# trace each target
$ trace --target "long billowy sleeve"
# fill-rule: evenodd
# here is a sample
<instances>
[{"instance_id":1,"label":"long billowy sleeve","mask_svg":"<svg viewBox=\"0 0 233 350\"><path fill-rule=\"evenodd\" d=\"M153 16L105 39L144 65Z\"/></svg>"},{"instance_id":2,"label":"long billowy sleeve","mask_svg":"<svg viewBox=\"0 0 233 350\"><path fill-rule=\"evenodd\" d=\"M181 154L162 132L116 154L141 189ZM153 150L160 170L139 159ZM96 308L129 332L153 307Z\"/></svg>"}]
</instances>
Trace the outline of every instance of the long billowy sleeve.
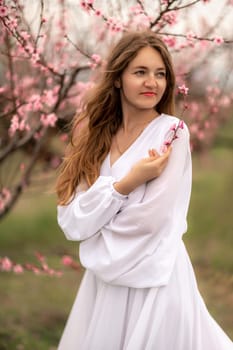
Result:
<instances>
[{"instance_id":1,"label":"long billowy sleeve","mask_svg":"<svg viewBox=\"0 0 233 350\"><path fill-rule=\"evenodd\" d=\"M77 191L77 192L73 200L66 206L57 206L57 215L58 223L65 235L67 239L74 240L83 240L89 238L97 232L119 211L126 200L127 196L122 195L116 191L113 186L114 178L110 176L100 176L92 186L86 191Z\"/></svg>"},{"instance_id":2,"label":"long billowy sleeve","mask_svg":"<svg viewBox=\"0 0 233 350\"><path fill-rule=\"evenodd\" d=\"M191 159L188 128L184 124L184 129L180 131L178 139L174 141L171 155L168 164L160 177L148 183L142 199L138 202L127 205L105 225L98 234L82 242L80 246L80 255L81 263L88 269L94 272L98 277L107 282L114 284L138 288L162 286L168 284L182 236L187 230L186 218L191 192Z\"/></svg>"}]
</instances>

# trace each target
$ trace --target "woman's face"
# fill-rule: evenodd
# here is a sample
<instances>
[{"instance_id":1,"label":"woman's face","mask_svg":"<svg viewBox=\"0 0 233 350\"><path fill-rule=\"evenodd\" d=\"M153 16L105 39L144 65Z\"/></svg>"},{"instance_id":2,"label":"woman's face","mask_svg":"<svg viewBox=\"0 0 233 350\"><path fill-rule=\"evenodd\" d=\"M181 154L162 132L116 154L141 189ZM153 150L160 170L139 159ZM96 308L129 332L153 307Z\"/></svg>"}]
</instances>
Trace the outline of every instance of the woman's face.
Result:
<instances>
[{"instance_id":1,"label":"woman's face","mask_svg":"<svg viewBox=\"0 0 233 350\"><path fill-rule=\"evenodd\" d=\"M166 69L160 53L151 47L145 47L138 51L137 55L129 64L122 74L121 78L114 84L120 88L121 102L123 111L136 112L143 111L155 110L165 91L167 85L166 76Z\"/></svg>"}]
</instances>

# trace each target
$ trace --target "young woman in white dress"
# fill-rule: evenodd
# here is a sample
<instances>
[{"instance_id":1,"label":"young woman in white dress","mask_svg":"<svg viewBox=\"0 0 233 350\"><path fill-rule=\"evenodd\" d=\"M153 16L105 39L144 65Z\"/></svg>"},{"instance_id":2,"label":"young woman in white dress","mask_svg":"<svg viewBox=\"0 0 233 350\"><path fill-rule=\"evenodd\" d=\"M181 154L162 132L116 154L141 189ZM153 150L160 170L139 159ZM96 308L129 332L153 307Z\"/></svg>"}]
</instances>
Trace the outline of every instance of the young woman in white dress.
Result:
<instances>
[{"instance_id":1,"label":"young woman in white dress","mask_svg":"<svg viewBox=\"0 0 233 350\"><path fill-rule=\"evenodd\" d=\"M110 53L102 79L85 105L82 114L74 120L70 143L57 182L58 204L58 223L69 240L80 241L79 251L81 263L87 269L59 344L58 350L233 350L232 342L210 315L199 293L191 263L181 237L187 230L186 218L191 192L191 159L189 143L189 132L187 126L174 116L174 95L175 79L171 59L165 44L152 32L126 33Z\"/></svg>"}]
</instances>

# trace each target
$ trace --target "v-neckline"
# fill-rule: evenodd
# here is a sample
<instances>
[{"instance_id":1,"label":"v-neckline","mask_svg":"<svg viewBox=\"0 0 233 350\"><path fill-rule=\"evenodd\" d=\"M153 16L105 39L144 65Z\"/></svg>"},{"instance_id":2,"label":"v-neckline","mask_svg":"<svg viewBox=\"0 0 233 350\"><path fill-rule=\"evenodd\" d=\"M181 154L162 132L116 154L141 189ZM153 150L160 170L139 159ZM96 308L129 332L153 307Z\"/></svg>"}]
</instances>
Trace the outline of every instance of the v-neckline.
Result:
<instances>
[{"instance_id":1,"label":"v-neckline","mask_svg":"<svg viewBox=\"0 0 233 350\"><path fill-rule=\"evenodd\" d=\"M152 124L163 116L163 113L151 120L148 124L143 130L140 134L131 144L113 163L112 164L111 159L111 148L108 154L108 161L110 169L111 169L125 156L138 141L142 138L144 134L149 128Z\"/></svg>"}]
</instances>

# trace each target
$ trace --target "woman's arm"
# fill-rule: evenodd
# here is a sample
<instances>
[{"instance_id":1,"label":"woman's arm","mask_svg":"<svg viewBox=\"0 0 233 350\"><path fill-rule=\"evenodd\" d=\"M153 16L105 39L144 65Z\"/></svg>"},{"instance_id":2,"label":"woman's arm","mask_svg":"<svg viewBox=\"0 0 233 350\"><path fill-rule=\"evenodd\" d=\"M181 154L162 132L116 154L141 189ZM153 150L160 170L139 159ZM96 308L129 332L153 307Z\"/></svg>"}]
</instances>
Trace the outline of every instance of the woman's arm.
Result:
<instances>
[{"instance_id":1,"label":"woman's arm","mask_svg":"<svg viewBox=\"0 0 233 350\"><path fill-rule=\"evenodd\" d=\"M88 238L95 234L116 215L125 203L128 194L142 184L160 175L167 163L170 150L162 156L156 155L143 159L134 165L131 170L123 179L118 182L111 176L100 176L94 184L90 188L85 191L78 192L73 200L66 206L58 206L58 222L68 239L75 240L83 240Z\"/></svg>"},{"instance_id":2,"label":"woman's arm","mask_svg":"<svg viewBox=\"0 0 233 350\"><path fill-rule=\"evenodd\" d=\"M107 223L103 226L100 233L81 243L80 248L81 263L105 281L135 287L164 286L168 281L173 268L175 259L182 235L187 231L186 217L191 193L191 157L189 143L189 133L186 127L178 133L179 138L175 140L169 161L165 169L159 177L147 184L145 194L140 202L127 205Z\"/></svg>"},{"instance_id":3,"label":"woman's arm","mask_svg":"<svg viewBox=\"0 0 233 350\"><path fill-rule=\"evenodd\" d=\"M122 194L127 195L141 185L146 183L160 176L167 164L171 150L170 146L167 151L161 156L154 150L149 150L149 157L142 159L133 166L129 173L118 182L114 183L114 187L116 191Z\"/></svg>"},{"instance_id":4,"label":"woman's arm","mask_svg":"<svg viewBox=\"0 0 233 350\"><path fill-rule=\"evenodd\" d=\"M110 176L100 176L92 186L85 191L77 191L77 192L73 200L66 206L57 206L57 213L58 223L68 239L77 240L81 240L86 239L97 232L119 211L126 200L127 196L121 194L116 191L113 186L115 179Z\"/></svg>"}]
</instances>

